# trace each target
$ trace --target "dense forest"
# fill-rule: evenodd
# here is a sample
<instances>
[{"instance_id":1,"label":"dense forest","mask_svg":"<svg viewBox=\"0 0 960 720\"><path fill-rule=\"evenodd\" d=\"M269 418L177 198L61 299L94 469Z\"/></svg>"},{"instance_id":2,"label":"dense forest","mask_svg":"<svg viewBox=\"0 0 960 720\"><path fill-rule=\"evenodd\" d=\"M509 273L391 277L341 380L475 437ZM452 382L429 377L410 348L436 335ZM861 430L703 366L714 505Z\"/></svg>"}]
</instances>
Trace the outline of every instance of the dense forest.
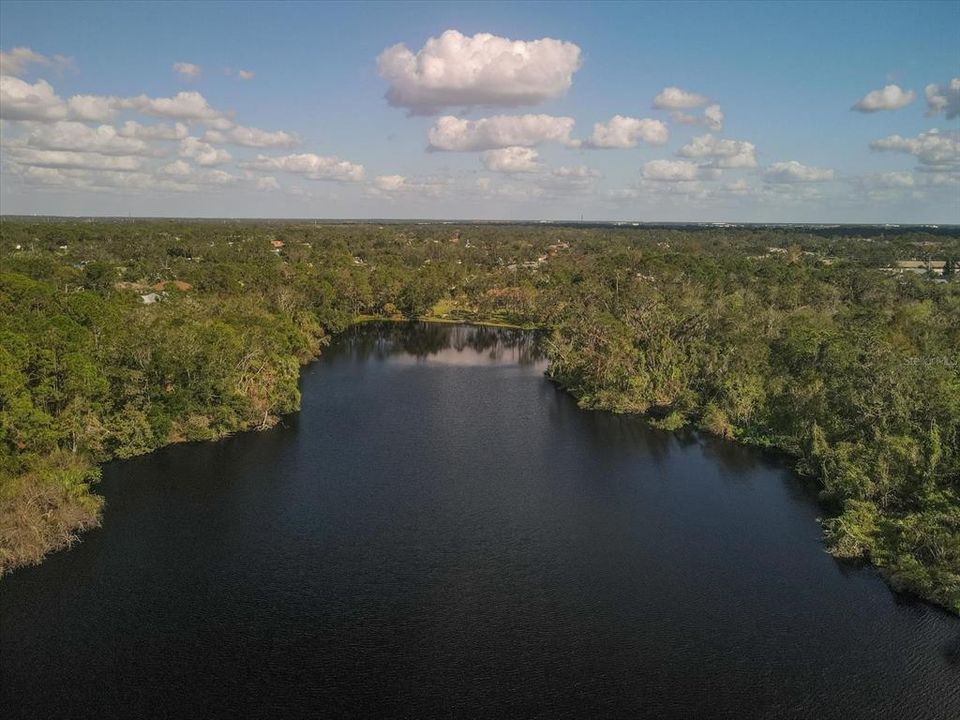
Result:
<instances>
[{"instance_id":1,"label":"dense forest","mask_svg":"<svg viewBox=\"0 0 960 720\"><path fill-rule=\"evenodd\" d=\"M536 224L344 223L141 220L106 221L5 218L0 223L0 572L37 561L99 522L102 502L94 491L100 462L144 453L173 442L214 439L242 429L266 427L299 407L298 367L318 355L332 334L368 317L490 322L546 329L550 376L587 408L641 414L665 430L684 426L787 453L820 493L826 546L838 557L873 562L895 586L960 613L960 282L956 278L960 231L934 228L645 227ZM921 260L920 268L896 269L903 260Z\"/></svg>"}]
</instances>

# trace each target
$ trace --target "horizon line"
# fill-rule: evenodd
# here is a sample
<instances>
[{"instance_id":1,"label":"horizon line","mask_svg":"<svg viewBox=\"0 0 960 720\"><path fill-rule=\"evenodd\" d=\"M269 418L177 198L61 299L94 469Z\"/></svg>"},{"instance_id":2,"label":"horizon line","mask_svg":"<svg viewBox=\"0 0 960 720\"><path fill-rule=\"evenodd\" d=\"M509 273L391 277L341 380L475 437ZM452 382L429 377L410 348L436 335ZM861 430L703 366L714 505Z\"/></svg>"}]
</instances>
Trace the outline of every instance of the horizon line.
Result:
<instances>
[{"instance_id":1,"label":"horizon line","mask_svg":"<svg viewBox=\"0 0 960 720\"><path fill-rule=\"evenodd\" d=\"M266 222L270 221L365 224L386 223L451 224L553 225L680 226L781 226L814 227L885 227L960 228L960 222L880 222L850 221L831 222L791 221L673 220L553 219L504 219L403 217L371 217L367 218L349 217L275 216L201 216L157 215L88 215L0 213L0 222L11 219L129 220L234 221Z\"/></svg>"}]
</instances>

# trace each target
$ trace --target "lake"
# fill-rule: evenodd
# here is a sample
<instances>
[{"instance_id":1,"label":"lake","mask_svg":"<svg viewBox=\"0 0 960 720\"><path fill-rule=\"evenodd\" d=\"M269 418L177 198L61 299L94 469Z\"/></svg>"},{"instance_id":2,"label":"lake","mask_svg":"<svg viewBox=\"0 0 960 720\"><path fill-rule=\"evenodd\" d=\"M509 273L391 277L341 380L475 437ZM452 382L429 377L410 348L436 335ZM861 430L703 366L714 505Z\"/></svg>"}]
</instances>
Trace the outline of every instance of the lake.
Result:
<instances>
[{"instance_id":1,"label":"lake","mask_svg":"<svg viewBox=\"0 0 960 720\"><path fill-rule=\"evenodd\" d=\"M303 409L269 431L239 434L224 441L173 446L144 457L107 464L101 489L107 500L103 527L85 535L81 544L0 581L0 717L269 717L710 718L960 718L960 618L893 593L873 570L840 564L824 552L813 494L775 457L712 438L658 431L635 419L585 411L546 379L533 335L512 331L441 325L372 324L345 333L302 376Z\"/></svg>"}]
</instances>

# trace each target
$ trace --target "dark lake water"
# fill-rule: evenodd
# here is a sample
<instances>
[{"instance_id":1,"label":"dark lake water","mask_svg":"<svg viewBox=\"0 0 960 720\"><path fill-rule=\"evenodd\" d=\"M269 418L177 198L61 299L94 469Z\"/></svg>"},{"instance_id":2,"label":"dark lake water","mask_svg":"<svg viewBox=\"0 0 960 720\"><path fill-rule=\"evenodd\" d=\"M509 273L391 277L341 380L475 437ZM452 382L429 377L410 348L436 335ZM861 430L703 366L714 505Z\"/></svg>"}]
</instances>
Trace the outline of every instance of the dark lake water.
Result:
<instances>
[{"instance_id":1,"label":"dark lake water","mask_svg":"<svg viewBox=\"0 0 960 720\"><path fill-rule=\"evenodd\" d=\"M651 430L636 420L583 411L545 379L529 335L447 326L359 327L303 372L303 410L271 431L238 435L223 442L179 446L105 467L102 490L108 501L103 528L87 534L81 544L0 581L0 717L191 718L195 717L778 718L960 718L960 619L894 595L872 570L842 567L823 551L812 498L779 462L730 443Z\"/></svg>"}]
</instances>

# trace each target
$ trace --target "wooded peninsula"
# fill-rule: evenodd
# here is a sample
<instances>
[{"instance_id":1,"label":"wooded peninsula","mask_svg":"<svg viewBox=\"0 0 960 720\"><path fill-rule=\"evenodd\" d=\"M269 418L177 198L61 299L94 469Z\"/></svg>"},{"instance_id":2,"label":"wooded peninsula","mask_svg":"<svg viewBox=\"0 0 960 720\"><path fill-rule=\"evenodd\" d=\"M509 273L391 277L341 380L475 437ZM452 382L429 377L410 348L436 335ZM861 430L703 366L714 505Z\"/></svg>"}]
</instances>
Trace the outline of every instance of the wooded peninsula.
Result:
<instances>
[{"instance_id":1,"label":"wooded peninsula","mask_svg":"<svg viewBox=\"0 0 960 720\"><path fill-rule=\"evenodd\" d=\"M495 323L544 329L550 376L587 408L640 415L664 430L693 429L784 452L820 494L825 545L836 557L873 563L895 587L960 613L960 325L960 229L928 227L637 226L630 224L319 223L308 221L81 220L6 217L0 221L0 572L36 562L99 523L103 502L95 491L101 462L143 454L170 443L216 439L240 430L266 427L299 408L298 368L319 355L330 337L365 317Z\"/></svg>"}]
</instances>

